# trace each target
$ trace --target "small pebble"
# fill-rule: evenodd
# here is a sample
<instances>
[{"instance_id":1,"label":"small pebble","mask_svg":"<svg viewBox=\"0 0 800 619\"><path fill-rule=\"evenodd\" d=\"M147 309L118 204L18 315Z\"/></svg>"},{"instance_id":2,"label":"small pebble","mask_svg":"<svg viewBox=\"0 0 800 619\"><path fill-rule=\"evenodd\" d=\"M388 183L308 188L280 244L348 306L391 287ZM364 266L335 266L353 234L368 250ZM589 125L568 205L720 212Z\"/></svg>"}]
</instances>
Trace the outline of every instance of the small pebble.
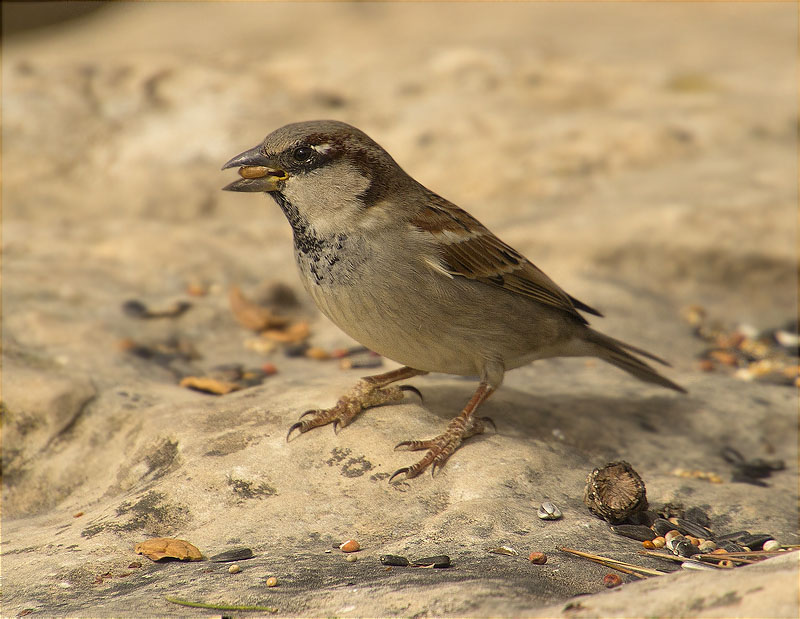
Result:
<instances>
[{"instance_id":1,"label":"small pebble","mask_svg":"<svg viewBox=\"0 0 800 619\"><path fill-rule=\"evenodd\" d=\"M277 368L274 364L269 362L265 362L261 367L261 371L266 375L273 375L277 373Z\"/></svg>"},{"instance_id":2,"label":"small pebble","mask_svg":"<svg viewBox=\"0 0 800 619\"><path fill-rule=\"evenodd\" d=\"M358 557L356 556L358 555L350 554L345 557L345 560L349 562L353 562L357 561Z\"/></svg>"},{"instance_id":3,"label":"small pebble","mask_svg":"<svg viewBox=\"0 0 800 619\"><path fill-rule=\"evenodd\" d=\"M235 564L230 565L228 569L229 574L234 574L238 573L242 570L241 569L239 565L234 563Z\"/></svg>"},{"instance_id":4,"label":"small pebble","mask_svg":"<svg viewBox=\"0 0 800 619\"><path fill-rule=\"evenodd\" d=\"M649 540L646 540L642 541L642 546L647 549L655 549L656 547L653 541Z\"/></svg>"},{"instance_id":5,"label":"small pebble","mask_svg":"<svg viewBox=\"0 0 800 619\"><path fill-rule=\"evenodd\" d=\"M360 544L356 540L350 539L352 540L348 540L340 545L339 548L342 552L349 553L355 552L360 550Z\"/></svg>"},{"instance_id":6,"label":"small pebble","mask_svg":"<svg viewBox=\"0 0 800 619\"><path fill-rule=\"evenodd\" d=\"M547 520L556 520L562 518L562 513L560 509L555 505L551 502L547 501L541 504L538 510L537 514L540 519Z\"/></svg>"},{"instance_id":7,"label":"small pebble","mask_svg":"<svg viewBox=\"0 0 800 619\"><path fill-rule=\"evenodd\" d=\"M531 552L528 558L531 563L540 565L546 563L547 559L547 555L542 552Z\"/></svg>"},{"instance_id":8,"label":"small pebble","mask_svg":"<svg viewBox=\"0 0 800 619\"><path fill-rule=\"evenodd\" d=\"M762 547L763 551L773 551L781 549L781 543L773 539L765 541Z\"/></svg>"},{"instance_id":9,"label":"small pebble","mask_svg":"<svg viewBox=\"0 0 800 619\"><path fill-rule=\"evenodd\" d=\"M409 561L406 557L394 555L381 555L380 560L383 565L394 566L400 566L404 567L409 565Z\"/></svg>"},{"instance_id":10,"label":"small pebble","mask_svg":"<svg viewBox=\"0 0 800 619\"><path fill-rule=\"evenodd\" d=\"M273 576L274 577L268 577L266 580L266 586L269 587L276 587L278 584L278 580L277 578Z\"/></svg>"},{"instance_id":11,"label":"small pebble","mask_svg":"<svg viewBox=\"0 0 800 619\"><path fill-rule=\"evenodd\" d=\"M614 573L609 573L604 576L603 581L604 586L608 588L613 588L618 586L622 584L622 580L620 576Z\"/></svg>"},{"instance_id":12,"label":"small pebble","mask_svg":"<svg viewBox=\"0 0 800 619\"><path fill-rule=\"evenodd\" d=\"M663 548L666 544L666 540L662 537L660 536L653 539L652 542L655 548Z\"/></svg>"}]
</instances>

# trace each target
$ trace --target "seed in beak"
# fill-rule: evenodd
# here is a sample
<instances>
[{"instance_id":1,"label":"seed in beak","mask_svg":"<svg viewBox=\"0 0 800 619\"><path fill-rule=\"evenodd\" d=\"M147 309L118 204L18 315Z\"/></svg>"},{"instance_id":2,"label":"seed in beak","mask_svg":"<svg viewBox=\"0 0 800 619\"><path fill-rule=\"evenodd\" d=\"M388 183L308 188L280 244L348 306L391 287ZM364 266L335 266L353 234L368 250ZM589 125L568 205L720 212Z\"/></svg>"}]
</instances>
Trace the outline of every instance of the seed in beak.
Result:
<instances>
[{"instance_id":1,"label":"seed in beak","mask_svg":"<svg viewBox=\"0 0 800 619\"><path fill-rule=\"evenodd\" d=\"M239 169L239 173L242 178L249 179L261 178L267 176L269 172L274 171L269 168L264 166L245 166L240 168Z\"/></svg>"}]
</instances>

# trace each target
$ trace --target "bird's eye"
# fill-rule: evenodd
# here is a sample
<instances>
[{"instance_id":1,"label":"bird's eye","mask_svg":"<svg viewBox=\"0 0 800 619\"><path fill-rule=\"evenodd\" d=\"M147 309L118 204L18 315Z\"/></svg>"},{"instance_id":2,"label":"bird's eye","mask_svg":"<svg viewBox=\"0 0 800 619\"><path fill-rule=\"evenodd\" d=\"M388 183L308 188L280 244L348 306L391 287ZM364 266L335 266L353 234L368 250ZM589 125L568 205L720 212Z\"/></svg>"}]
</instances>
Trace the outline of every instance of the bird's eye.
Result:
<instances>
[{"instance_id":1,"label":"bird's eye","mask_svg":"<svg viewBox=\"0 0 800 619\"><path fill-rule=\"evenodd\" d=\"M312 157L314 152L312 148L305 146L300 146L293 151L292 156L297 162L308 162Z\"/></svg>"}]
</instances>

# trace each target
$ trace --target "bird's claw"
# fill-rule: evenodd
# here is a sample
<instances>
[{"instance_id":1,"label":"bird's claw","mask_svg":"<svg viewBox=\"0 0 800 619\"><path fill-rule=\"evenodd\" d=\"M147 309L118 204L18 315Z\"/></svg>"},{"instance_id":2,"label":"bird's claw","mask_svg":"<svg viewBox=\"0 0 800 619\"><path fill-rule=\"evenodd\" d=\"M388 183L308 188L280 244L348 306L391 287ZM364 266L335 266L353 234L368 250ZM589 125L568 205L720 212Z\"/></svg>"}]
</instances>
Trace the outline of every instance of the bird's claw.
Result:
<instances>
[{"instance_id":1,"label":"bird's claw","mask_svg":"<svg viewBox=\"0 0 800 619\"><path fill-rule=\"evenodd\" d=\"M295 430L300 429L300 433L302 434L303 432L302 425L303 427L303 422L297 422L293 424L292 424L287 432L286 441L289 442L292 434Z\"/></svg>"},{"instance_id":2,"label":"bird's claw","mask_svg":"<svg viewBox=\"0 0 800 619\"><path fill-rule=\"evenodd\" d=\"M405 474L407 479L408 477L408 472L410 471L410 467L402 467L393 473L388 480L389 483L393 483L392 482L398 475Z\"/></svg>"},{"instance_id":3,"label":"bird's claw","mask_svg":"<svg viewBox=\"0 0 800 619\"><path fill-rule=\"evenodd\" d=\"M415 394L419 397L421 401L425 401L424 400L423 396L419 389L411 385L400 385L399 388L402 391L407 391L411 392Z\"/></svg>"}]
</instances>

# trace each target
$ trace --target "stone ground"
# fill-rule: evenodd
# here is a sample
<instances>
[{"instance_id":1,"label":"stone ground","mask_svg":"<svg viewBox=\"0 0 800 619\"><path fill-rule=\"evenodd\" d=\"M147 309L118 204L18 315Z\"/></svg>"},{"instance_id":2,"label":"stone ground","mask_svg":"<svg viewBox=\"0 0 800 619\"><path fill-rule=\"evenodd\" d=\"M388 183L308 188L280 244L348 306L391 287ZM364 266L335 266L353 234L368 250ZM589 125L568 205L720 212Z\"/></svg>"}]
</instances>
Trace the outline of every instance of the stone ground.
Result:
<instances>
[{"instance_id":1,"label":"stone ground","mask_svg":"<svg viewBox=\"0 0 800 619\"><path fill-rule=\"evenodd\" d=\"M695 357L704 347L681 317L681 308L698 303L721 323L776 327L797 315L796 59L797 9L792 3L421 4L121 3L40 29L19 30L25 5L3 4L3 425L2 614L71 617L209 616L165 601L168 596L200 601L273 606L284 616L798 616L797 560L789 556L730 571L672 574L604 591L605 568L558 552L563 545L657 567L671 567L637 555L638 544L613 534L581 504L585 477L595 466L625 458L642 474L654 507L671 500L707 508L718 531L766 531L797 545L797 391L789 387L737 380L725 371L701 373ZM612 368L581 360L553 360L516 370L485 407L499 431L470 440L438 475L391 486L385 477L415 457L391 448L401 440L435 435L471 395L473 381L440 375L414 379L426 398L369 411L336 436L328 427L285 443L286 428L308 407L330 404L362 374L325 362L258 353L243 344L254 337L232 317L226 291L235 284L255 298L276 280L296 290L303 304L291 314L311 320L311 343L328 349L353 345L303 298L292 262L289 227L269 199L218 190L232 178L220 165L285 122L328 117L349 121L374 137L418 180L469 210L573 294L606 313L594 326L672 360L669 376L689 389L685 397L639 383ZM134 544L154 535L188 539L209 556L233 546L250 546L256 555L234 576L218 563L153 563L132 553ZM279 371L261 384L217 398L177 386L176 374L204 373L225 362L257 367L269 360ZM789 466L762 487L731 482L730 467L719 455L725 445L757 457L782 458ZM166 367L122 352L124 338L153 343L177 338L192 345L199 357ZM452 556L450 570L385 569L377 559L383 553ZM157 308L188 299L193 306L178 319L135 320L120 309L132 297ZM566 514L559 522L540 522L535 510L543 499L556 502ZM351 536L364 546L355 564L329 548ZM718 472L725 484L676 477L676 467ZM525 558L532 549L549 553L546 566L531 565ZM501 544L515 547L519 558L487 553ZM189 286L207 288L206 296L189 297ZM273 590L263 584L271 574L281 581Z\"/></svg>"}]
</instances>

